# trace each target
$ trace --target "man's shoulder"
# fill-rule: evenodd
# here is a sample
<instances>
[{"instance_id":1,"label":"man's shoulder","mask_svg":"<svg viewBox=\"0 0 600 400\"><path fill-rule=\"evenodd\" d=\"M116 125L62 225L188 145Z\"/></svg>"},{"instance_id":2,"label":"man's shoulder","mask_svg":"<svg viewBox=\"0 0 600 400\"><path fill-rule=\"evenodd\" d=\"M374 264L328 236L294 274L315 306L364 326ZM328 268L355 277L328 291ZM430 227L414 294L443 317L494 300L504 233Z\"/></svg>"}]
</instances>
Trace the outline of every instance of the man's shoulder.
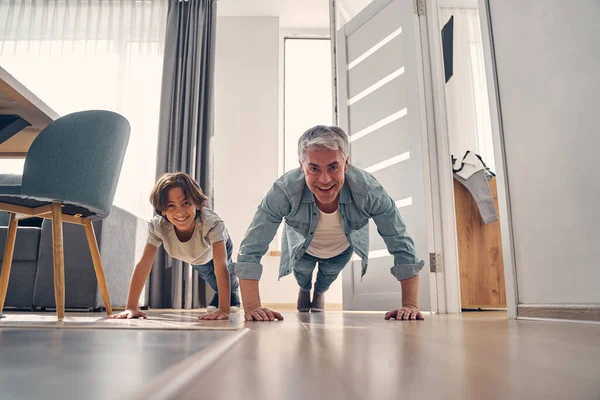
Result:
<instances>
[{"instance_id":1,"label":"man's shoulder","mask_svg":"<svg viewBox=\"0 0 600 400\"><path fill-rule=\"evenodd\" d=\"M291 203L293 203L293 200L301 198L304 188L305 184L305 180L304 175L300 169L301 168L297 168L287 172L276 180L275 185L279 186L287 196Z\"/></svg>"},{"instance_id":2,"label":"man's shoulder","mask_svg":"<svg viewBox=\"0 0 600 400\"><path fill-rule=\"evenodd\" d=\"M350 164L348 169L345 175L345 179L351 192L355 196L365 196L371 191L373 187L381 185L376 178L370 173L358 167L354 166Z\"/></svg>"}]
</instances>

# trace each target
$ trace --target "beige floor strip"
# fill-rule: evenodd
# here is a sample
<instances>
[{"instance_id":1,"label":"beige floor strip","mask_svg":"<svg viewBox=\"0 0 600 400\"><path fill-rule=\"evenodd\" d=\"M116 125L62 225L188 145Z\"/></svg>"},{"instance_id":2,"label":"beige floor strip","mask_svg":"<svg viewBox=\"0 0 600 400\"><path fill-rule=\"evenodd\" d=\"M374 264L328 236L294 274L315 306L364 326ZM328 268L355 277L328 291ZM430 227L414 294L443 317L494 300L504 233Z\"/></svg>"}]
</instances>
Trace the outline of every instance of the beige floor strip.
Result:
<instances>
[{"instance_id":1,"label":"beige floor strip","mask_svg":"<svg viewBox=\"0 0 600 400\"><path fill-rule=\"evenodd\" d=\"M108 319L103 316L80 313L67 313L64 321L57 321L55 313L33 313L25 312L23 313L5 313L5 318L0 319L0 328L33 329L123 329L146 330L229 330L234 331L242 328L244 321L241 314L234 314L228 321L199 321L196 313L182 313L148 312L148 319L122 319L118 320Z\"/></svg>"},{"instance_id":2,"label":"beige floor strip","mask_svg":"<svg viewBox=\"0 0 600 400\"><path fill-rule=\"evenodd\" d=\"M246 335L250 330L245 328L209 346L172 367L153 380L137 398L140 400L161 400L174 399L188 387L192 383L199 378L201 374L221 358L226 352Z\"/></svg>"}]
</instances>

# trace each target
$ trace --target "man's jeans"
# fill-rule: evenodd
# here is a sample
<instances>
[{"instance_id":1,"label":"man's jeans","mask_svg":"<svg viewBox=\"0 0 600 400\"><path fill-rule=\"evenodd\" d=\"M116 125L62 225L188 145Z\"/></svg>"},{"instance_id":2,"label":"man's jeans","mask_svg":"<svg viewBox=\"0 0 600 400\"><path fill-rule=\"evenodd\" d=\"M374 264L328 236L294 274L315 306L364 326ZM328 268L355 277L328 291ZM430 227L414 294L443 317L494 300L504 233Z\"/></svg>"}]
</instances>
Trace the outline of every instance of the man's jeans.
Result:
<instances>
[{"instance_id":1,"label":"man's jeans","mask_svg":"<svg viewBox=\"0 0 600 400\"><path fill-rule=\"evenodd\" d=\"M218 289L216 276L214 270L214 264L213 259L207 263L202 265L192 265L193 269L197 271L202 279L204 279L215 292L218 293ZM226 249L227 257L226 261L227 265L231 264L232 260L232 254L233 246L232 242L229 237L226 242ZM239 286L239 282L237 278L234 274L230 274L231 293L236 292Z\"/></svg>"},{"instance_id":2,"label":"man's jeans","mask_svg":"<svg viewBox=\"0 0 600 400\"><path fill-rule=\"evenodd\" d=\"M312 279L313 271L317 263L319 263L317 277L315 284L315 291L319 293L323 293L327 291L332 283L338 276L341 271L351 258L353 251L351 245L344 252L334 257L327 259L318 258L306 253L295 264L293 268L293 273L301 289L306 292L310 292L312 285Z\"/></svg>"}]
</instances>

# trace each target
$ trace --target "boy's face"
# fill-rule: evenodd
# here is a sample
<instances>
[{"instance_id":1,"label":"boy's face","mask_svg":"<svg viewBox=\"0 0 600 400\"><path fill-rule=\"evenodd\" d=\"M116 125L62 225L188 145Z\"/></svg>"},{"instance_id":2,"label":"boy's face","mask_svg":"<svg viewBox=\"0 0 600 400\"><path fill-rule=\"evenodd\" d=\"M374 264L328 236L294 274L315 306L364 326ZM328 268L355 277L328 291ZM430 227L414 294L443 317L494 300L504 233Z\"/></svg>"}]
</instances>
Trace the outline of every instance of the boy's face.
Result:
<instances>
[{"instance_id":1,"label":"boy's face","mask_svg":"<svg viewBox=\"0 0 600 400\"><path fill-rule=\"evenodd\" d=\"M169 189L168 198L167 209L162 212L162 215L166 217L174 226L177 231L184 234L190 234L194 232L196 211L200 207L198 207L186 198L182 189L178 187Z\"/></svg>"},{"instance_id":2,"label":"boy's face","mask_svg":"<svg viewBox=\"0 0 600 400\"><path fill-rule=\"evenodd\" d=\"M317 206L324 211L337 208L338 196L345 179L345 172L348 168L348 160L343 160L342 156L339 150L309 150L304 153L304 161L300 166L305 178L307 185L316 198Z\"/></svg>"}]
</instances>

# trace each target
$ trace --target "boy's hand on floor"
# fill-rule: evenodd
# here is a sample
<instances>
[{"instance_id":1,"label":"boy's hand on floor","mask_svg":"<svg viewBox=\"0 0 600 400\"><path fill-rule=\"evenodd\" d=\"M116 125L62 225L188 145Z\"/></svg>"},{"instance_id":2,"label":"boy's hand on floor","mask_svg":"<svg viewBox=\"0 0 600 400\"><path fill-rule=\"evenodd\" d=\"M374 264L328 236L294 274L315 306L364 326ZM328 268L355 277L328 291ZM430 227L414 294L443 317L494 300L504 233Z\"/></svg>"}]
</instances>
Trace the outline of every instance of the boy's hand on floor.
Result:
<instances>
[{"instance_id":1,"label":"boy's hand on floor","mask_svg":"<svg viewBox=\"0 0 600 400\"><path fill-rule=\"evenodd\" d=\"M245 310L245 321L263 321L267 322L277 320L281 321L285 318L279 313L259 306L255 306Z\"/></svg>"},{"instance_id":2,"label":"boy's hand on floor","mask_svg":"<svg viewBox=\"0 0 600 400\"><path fill-rule=\"evenodd\" d=\"M145 312L138 310L129 309L117 314L113 314L107 317L110 319L131 319L138 318L143 317L141 318L147 319L147 316Z\"/></svg>"},{"instance_id":3,"label":"boy's hand on floor","mask_svg":"<svg viewBox=\"0 0 600 400\"><path fill-rule=\"evenodd\" d=\"M229 313L223 311L219 309L215 311L214 312L199 316L198 317L199 320L225 320L229 319Z\"/></svg>"}]
</instances>

